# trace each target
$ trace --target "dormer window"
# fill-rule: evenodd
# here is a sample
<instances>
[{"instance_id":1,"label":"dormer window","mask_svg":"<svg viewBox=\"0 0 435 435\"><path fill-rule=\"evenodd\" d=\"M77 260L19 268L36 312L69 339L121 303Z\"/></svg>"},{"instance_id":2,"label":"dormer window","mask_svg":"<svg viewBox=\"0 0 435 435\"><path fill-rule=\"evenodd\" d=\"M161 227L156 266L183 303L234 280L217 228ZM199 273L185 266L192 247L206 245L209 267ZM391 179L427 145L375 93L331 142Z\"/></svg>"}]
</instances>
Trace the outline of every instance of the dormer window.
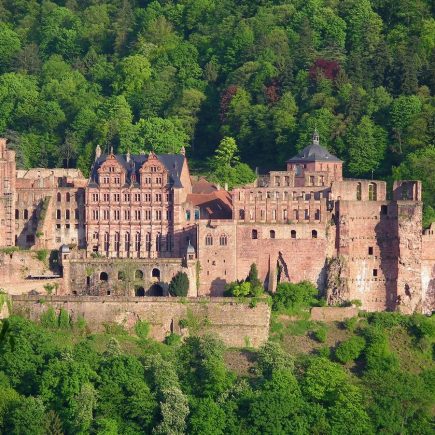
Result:
<instances>
[{"instance_id":1,"label":"dormer window","mask_svg":"<svg viewBox=\"0 0 435 435\"><path fill-rule=\"evenodd\" d=\"M113 166L109 166L109 172L113 173L114 171L115 173L115 167Z\"/></svg>"}]
</instances>

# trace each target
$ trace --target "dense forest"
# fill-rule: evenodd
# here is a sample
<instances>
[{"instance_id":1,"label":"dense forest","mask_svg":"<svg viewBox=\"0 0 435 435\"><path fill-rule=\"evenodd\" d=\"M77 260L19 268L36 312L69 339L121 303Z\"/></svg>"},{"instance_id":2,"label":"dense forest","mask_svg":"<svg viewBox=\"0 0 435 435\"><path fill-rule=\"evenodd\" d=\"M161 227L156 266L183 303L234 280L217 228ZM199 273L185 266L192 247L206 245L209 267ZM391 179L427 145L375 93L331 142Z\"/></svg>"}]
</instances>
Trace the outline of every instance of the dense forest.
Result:
<instances>
[{"instance_id":1,"label":"dense forest","mask_svg":"<svg viewBox=\"0 0 435 435\"><path fill-rule=\"evenodd\" d=\"M435 6L431 0L185 0L178 1L112 0L77 1L0 0L0 134L6 135L17 150L21 166L78 166L87 176L97 143L107 148L112 144L117 152L140 151L174 152L186 145L194 168L206 172L206 163L224 137L234 138L242 161L262 171L283 166L283 162L307 144L316 126L323 144L345 161L346 175L355 177L400 178L418 178L424 181L426 223L435 218L435 190L431 179L435 170Z\"/></svg>"},{"instance_id":2,"label":"dense forest","mask_svg":"<svg viewBox=\"0 0 435 435\"><path fill-rule=\"evenodd\" d=\"M57 313L49 306L38 324L14 315L0 324L0 433L11 435L59 435L63 434L136 435L144 434L179 435L183 434L210 435L251 434L266 435L309 434L362 435L375 434L428 435L434 432L433 408L435 393L435 327L434 318L417 315L405 317L397 313L364 313L343 322L325 323L309 321L307 307L321 303L314 287L307 283L294 284L284 283L270 301L273 308L270 341L258 349L226 349L220 341L207 333L206 328L189 328L190 336L183 340L176 334L168 335L164 344L148 339L150 325L143 321L138 322L132 334L128 334L120 325L107 323L105 333L91 333L82 317L72 322L64 309ZM194 326L194 318L185 323ZM250 303L242 298L237 303Z\"/></svg>"}]
</instances>

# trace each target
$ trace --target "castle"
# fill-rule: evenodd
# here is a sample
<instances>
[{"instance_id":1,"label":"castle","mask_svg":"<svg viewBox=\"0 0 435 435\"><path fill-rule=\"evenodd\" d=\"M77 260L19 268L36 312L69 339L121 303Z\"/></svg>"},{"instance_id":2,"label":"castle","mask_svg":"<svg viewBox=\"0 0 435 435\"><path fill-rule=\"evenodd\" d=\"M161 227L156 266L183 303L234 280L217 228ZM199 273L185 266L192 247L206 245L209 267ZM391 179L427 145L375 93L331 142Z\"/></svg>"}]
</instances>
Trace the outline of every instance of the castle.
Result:
<instances>
[{"instance_id":1,"label":"castle","mask_svg":"<svg viewBox=\"0 0 435 435\"><path fill-rule=\"evenodd\" d=\"M8 149L5 138L0 140L0 248L15 246L32 250L58 250L62 280L58 294L100 296L166 296L171 278L179 271L186 272L190 281L189 296L222 296L226 283L246 278L251 264L256 263L261 281L268 290L274 291L279 282L309 280L324 291L330 305L360 299L363 309L372 311L389 310L431 312L435 307L435 226L422 232L421 182L417 181L395 181L390 198L384 181L357 179L343 179L341 161L320 145L319 136L315 131L311 144L287 162L285 171L272 171L249 185L228 191L204 180L191 177L184 151L180 154L118 155L111 152L103 154L98 146L89 180L77 169L42 169L16 170L15 151Z\"/></svg>"}]
</instances>

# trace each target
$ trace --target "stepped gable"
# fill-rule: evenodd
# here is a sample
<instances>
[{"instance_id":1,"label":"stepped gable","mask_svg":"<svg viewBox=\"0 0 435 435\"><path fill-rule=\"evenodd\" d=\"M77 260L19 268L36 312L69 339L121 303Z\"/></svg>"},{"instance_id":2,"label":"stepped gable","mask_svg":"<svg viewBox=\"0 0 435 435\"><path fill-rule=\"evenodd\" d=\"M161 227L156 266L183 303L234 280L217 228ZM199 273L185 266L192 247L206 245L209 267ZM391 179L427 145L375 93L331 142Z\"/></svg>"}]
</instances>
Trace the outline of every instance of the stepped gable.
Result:
<instances>
[{"instance_id":1,"label":"stepped gable","mask_svg":"<svg viewBox=\"0 0 435 435\"><path fill-rule=\"evenodd\" d=\"M139 170L148 159L150 155L141 154L137 155L107 154L103 154L95 160L91 172L89 186L97 186L98 170L107 159L109 156L113 156L121 165L126 170L126 185L130 185L132 175L135 175L136 180L140 180L140 175ZM181 171L184 163L184 156L180 154L156 154L156 156L169 172L169 178L173 187L178 188L183 188L180 178Z\"/></svg>"},{"instance_id":2,"label":"stepped gable","mask_svg":"<svg viewBox=\"0 0 435 435\"><path fill-rule=\"evenodd\" d=\"M293 163L320 162L343 162L335 156L330 153L327 149L320 145L319 136L316 130L312 139L312 143L306 147L300 152L295 156L287 161L286 163Z\"/></svg>"}]
</instances>

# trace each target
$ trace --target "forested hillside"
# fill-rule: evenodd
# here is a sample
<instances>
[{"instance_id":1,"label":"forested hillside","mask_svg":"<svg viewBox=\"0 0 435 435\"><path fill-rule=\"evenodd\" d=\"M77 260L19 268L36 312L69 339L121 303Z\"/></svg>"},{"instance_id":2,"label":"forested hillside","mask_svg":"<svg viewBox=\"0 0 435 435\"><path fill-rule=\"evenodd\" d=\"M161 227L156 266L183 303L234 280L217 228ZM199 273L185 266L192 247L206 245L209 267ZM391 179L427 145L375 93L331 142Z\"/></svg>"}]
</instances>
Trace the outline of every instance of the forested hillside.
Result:
<instances>
[{"instance_id":1,"label":"forested hillside","mask_svg":"<svg viewBox=\"0 0 435 435\"><path fill-rule=\"evenodd\" d=\"M177 151L185 144L193 162L205 162L225 135L235 138L243 161L262 170L282 166L284 160L306 145L316 125L323 144L345 161L347 176L389 178L421 178L425 184L425 202L435 207L434 183L430 182L435 170L435 109L434 104L435 72L435 6L431 0L191 0L174 1L106 0L88 2L75 1L0 0L0 134L6 135L17 148L21 166L78 165L87 175L96 144L113 145L119 152L144 150ZM426 207L426 221L435 213Z\"/></svg>"}]
</instances>

